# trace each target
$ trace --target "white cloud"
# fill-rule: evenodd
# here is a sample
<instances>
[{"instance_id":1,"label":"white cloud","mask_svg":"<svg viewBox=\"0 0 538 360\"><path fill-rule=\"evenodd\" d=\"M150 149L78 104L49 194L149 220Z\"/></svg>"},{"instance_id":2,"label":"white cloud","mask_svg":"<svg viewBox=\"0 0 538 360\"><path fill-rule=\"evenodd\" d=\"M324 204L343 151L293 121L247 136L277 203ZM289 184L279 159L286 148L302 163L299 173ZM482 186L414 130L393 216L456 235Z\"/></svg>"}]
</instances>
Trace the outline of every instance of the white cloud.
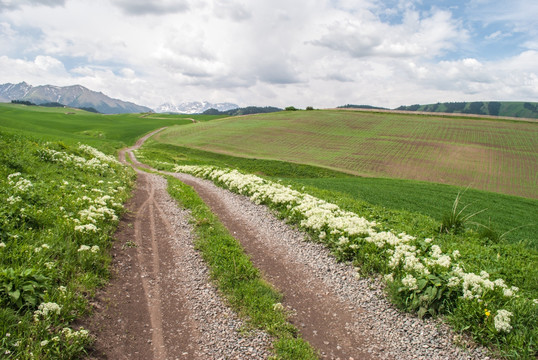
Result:
<instances>
[{"instance_id":1,"label":"white cloud","mask_svg":"<svg viewBox=\"0 0 538 360\"><path fill-rule=\"evenodd\" d=\"M0 12L5 11L9 11L20 8L24 6L48 6L52 7L61 6L65 5L65 0L0 0Z\"/></svg>"},{"instance_id":2,"label":"white cloud","mask_svg":"<svg viewBox=\"0 0 538 360\"><path fill-rule=\"evenodd\" d=\"M234 21L243 21L248 19L252 17L252 14L245 4L237 3L233 1L227 0L216 0L214 4L214 14L218 17L226 18L230 19Z\"/></svg>"},{"instance_id":3,"label":"white cloud","mask_svg":"<svg viewBox=\"0 0 538 360\"><path fill-rule=\"evenodd\" d=\"M0 82L28 82L34 85L47 83L61 85L80 84L114 97L155 107L164 102L203 100L216 102L229 101L244 105L257 105L330 107L350 103L395 107L404 104L444 101L506 99L530 100L538 98L536 83L538 58L535 51L529 51L510 58L492 61L472 55L458 56L458 50L463 44L470 46L471 30L466 30L464 21L448 9L435 8L418 10L418 2L403 0L390 2L392 8L373 1L330 0L280 0L248 2L244 0L214 0L202 3L193 1L146 1L108 0L42 2L64 6L31 6L28 0L23 8L0 12ZM506 29L488 28L491 43L508 33ZM527 47L537 49L536 41L526 40ZM451 53L450 59L443 58L446 53Z\"/></svg>"},{"instance_id":4,"label":"white cloud","mask_svg":"<svg viewBox=\"0 0 538 360\"><path fill-rule=\"evenodd\" d=\"M37 56L33 61L29 61L17 59L13 59L6 56L0 56L0 78L5 82L10 82L17 83L24 80L30 83L41 84L58 82L58 85L67 85L66 80L70 79L70 76L61 62L53 57L47 56Z\"/></svg>"},{"instance_id":5,"label":"white cloud","mask_svg":"<svg viewBox=\"0 0 538 360\"><path fill-rule=\"evenodd\" d=\"M455 43L467 40L467 34L452 18L450 12L437 10L429 16L421 18L417 11L406 11L402 24L393 25L381 22L371 14L363 15L361 19L349 18L340 19L326 27L326 33L318 39L311 42L312 44L325 47L346 53L353 57L370 57L375 56L398 57L433 57L441 54L447 50L454 49Z\"/></svg>"},{"instance_id":6,"label":"white cloud","mask_svg":"<svg viewBox=\"0 0 538 360\"><path fill-rule=\"evenodd\" d=\"M189 1L185 0L154 0L150 1L144 0L112 0L112 3L122 9L126 13L132 15L162 15L187 11L190 7Z\"/></svg>"}]
</instances>

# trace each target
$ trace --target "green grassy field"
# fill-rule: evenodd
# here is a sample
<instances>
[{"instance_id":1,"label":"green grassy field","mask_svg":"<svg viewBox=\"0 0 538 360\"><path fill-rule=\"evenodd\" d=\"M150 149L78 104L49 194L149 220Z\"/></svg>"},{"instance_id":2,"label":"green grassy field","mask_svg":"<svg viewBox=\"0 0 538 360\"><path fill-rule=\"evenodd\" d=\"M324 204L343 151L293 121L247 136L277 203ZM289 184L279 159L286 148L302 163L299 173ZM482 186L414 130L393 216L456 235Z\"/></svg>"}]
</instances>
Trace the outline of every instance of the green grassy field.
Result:
<instances>
[{"instance_id":1,"label":"green grassy field","mask_svg":"<svg viewBox=\"0 0 538 360\"><path fill-rule=\"evenodd\" d=\"M231 155L263 159L271 159L319 166L363 176L419 180L460 186L538 199L538 123L450 117L344 111L326 111L305 111L276 113L225 119L170 129L158 136L161 142Z\"/></svg>"},{"instance_id":2,"label":"green grassy field","mask_svg":"<svg viewBox=\"0 0 538 360\"><path fill-rule=\"evenodd\" d=\"M503 235L502 240L508 243L521 243L526 247L538 250L538 242L536 238L538 231L538 200L518 197L440 184L409 180L358 177L328 169L309 165L297 164L273 160L255 159L239 157L165 144L150 140L144 148L143 158L166 162L186 164L205 164L239 169L244 172L261 175L300 187L308 186L331 192L335 198L346 198L350 201L363 201L390 209L403 210L428 216L440 222L445 214L451 207L458 193L465 192L462 198L463 205L470 204L468 212L486 209L471 220L489 227L499 235Z\"/></svg>"},{"instance_id":3,"label":"green grassy field","mask_svg":"<svg viewBox=\"0 0 538 360\"><path fill-rule=\"evenodd\" d=\"M191 117L203 121L219 117L179 115L145 114L131 114L109 115L97 114L73 108L53 108L12 104L0 104L0 128L8 132L22 133L49 139L62 139L67 142L81 142L110 151L133 143L144 134L159 127L188 124L192 123Z\"/></svg>"},{"instance_id":4,"label":"green grassy field","mask_svg":"<svg viewBox=\"0 0 538 360\"><path fill-rule=\"evenodd\" d=\"M4 177L0 189L9 197L31 201L25 207L32 209L31 219L44 222L54 230L56 221L72 235L73 226L67 227L47 209L48 219L39 214L40 202L55 203L47 198L58 193L51 186L66 180L74 196L57 205L76 215L76 198L82 185L101 186L99 174L73 172L70 168L47 163L40 157L46 147L82 156L77 143L90 144L110 154L119 148L133 143L142 135L162 126L173 126L170 130L148 143L140 153L142 161L158 166L162 162L181 164L209 164L238 169L284 183L384 224L388 228L422 237L432 237L446 251L459 250L467 271L487 270L493 278L499 277L521 288L522 298L536 298L538 293L538 267L536 177L536 124L421 116L330 111L288 112L228 119L156 114L101 115L72 109L45 108L6 104L0 104L1 171ZM475 163L475 167L455 168L454 174L481 179L486 184L524 184L516 190L527 189L527 198L469 189L463 194L462 203L471 205L465 213L488 209L472 219L494 229L494 233L482 234L469 222L463 234L439 234L441 219L449 211L456 195L470 183L462 182L463 187L437 184L447 179L439 177L450 162L428 161L435 156L455 154L454 161ZM34 274L44 274L51 279L56 273L45 266L60 257L63 245L47 232L41 232L21 217L22 229L10 220L20 202L4 204L4 228L16 236L16 231L30 231L24 242L11 243L9 235L1 240L6 247L20 246L21 258L41 248L37 263L28 263L33 272L27 276L31 281ZM62 266L72 269L66 282L69 296L76 298L77 314L84 313L85 305L80 293L101 283L107 276L105 267L92 268L93 260L108 261L103 251L96 256L78 252L75 246L86 245L85 239L75 232L76 244ZM518 314L530 314L518 323L517 335L501 344L506 354L525 358L535 356L534 331L528 324L536 324L536 311L523 307ZM32 336L50 341L55 337L41 325L34 327L31 323L33 306L27 306L28 313L16 315L16 307L0 313L5 325L23 320L25 325L16 329L10 326L0 328L0 334L15 333L38 352L39 342L32 341ZM416 164L418 174L430 169L431 182L397 179L387 172L403 162ZM11 192L13 185L6 176L18 171L36 185L36 192L28 199ZM374 164L378 158L388 163L381 178L353 176L357 172L341 165ZM468 308L452 313L454 326L459 330L467 328ZM24 278L24 267L7 256L1 259L5 268L13 267L17 278ZM479 154L488 153L490 157L466 157L446 149L480 149ZM73 319L66 301L63 316L52 319L65 327ZM48 301L61 302L61 293L46 282L51 297L43 296ZM479 326L470 330L477 339L495 344L496 338L482 338ZM91 241L106 249L109 235L104 234ZM354 158L335 167L334 159L345 157L348 152ZM81 264L100 273L86 275L77 269ZM498 171L483 179L484 163ZM522 171L506 175L503 169L517 167ZM16 351L14 338L6 343L11 351ZM13 278L14 274L6 271L3 282ZM121 182L127 191L129 177ZM473 316L483 316L483 309L478 310ZM401 177L412 177L401 171ZM83 351L82 347L68 350ZM200 122L193 124L191 117Z\"/></svg>"}]
</instances>

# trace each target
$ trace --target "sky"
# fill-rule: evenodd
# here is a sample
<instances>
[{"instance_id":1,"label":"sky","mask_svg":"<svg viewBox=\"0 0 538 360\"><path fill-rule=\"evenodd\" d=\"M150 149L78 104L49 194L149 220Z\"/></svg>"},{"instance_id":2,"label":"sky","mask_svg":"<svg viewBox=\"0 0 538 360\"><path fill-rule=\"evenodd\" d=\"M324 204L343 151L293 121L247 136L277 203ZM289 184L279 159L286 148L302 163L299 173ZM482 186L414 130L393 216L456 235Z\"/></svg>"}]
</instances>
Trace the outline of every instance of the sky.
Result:
<instances>
[{"instance_id":1,"label":"sky","mask_svg":"<svg viewBox=\"0 0 538 360\"><path fill-rule=\"evenodd\" d=\"M384 1L362 0L206 0L0 0L0 84L26 82L34 86L48 84L62 86L79 84L112 97L155 108L164 103L179 103L191 101L229 102L244 106L285 106L325 108L348 104L360 104L393 108L404 105L460 101L538 101L538 0L388 0Z\"/></svg>"}]
</instances>

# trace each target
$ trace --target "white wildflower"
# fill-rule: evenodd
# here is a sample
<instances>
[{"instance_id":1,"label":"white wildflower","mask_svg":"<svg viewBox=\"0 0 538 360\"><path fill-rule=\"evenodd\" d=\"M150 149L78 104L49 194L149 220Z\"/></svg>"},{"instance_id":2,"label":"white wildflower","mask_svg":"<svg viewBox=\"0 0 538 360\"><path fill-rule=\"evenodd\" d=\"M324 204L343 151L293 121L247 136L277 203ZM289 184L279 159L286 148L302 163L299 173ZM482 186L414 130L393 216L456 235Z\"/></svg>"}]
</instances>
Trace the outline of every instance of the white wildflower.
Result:
<instances>
[{"instance_id":1,"label":"white wildflower","mask_svg":"<svg viewBox=\"0 0 538 360\"><path fill-rule=\"evenodd\" d=\"M11 196L5 200L7 201L7 202L12 205L16 203L20 202L23 200L18 196Z\"/></svg>"},{"instance_id":2,"label":"white wildflower","mask_svg":"<svg viewBox=\"0 0 538 360\"><path fill-rule=\"evenodd\" d=\"M417 282L416 278L415 278L410 274L409 274L404 278L402 280L402 284L408 288L410 290L414 290L418 289Z\"/></svg>"},{"instance_id":3,"label":"white wildflower","mask_svg":"<svg viewBox=\"0 0 538 360\"><path fill-rule=\"evenodd\" d=\"M74 227L75 231L78 231L84 233L93 232L97 232L98 230L98 228L93 224L86 224L84 225L78 225Z\"/></svg>"},{"instance_id":4,"label":"white wildflower","mask_svg":"<svg viewBox=\"0 0 538 360\"><path fill-rule=\"evenodd\" d=\"M455 287L459 285L460 283L460 278L454 276L450 278L449 279L447 285L449 287Z\"/></svg>"},{"instance_id":5,"label":"white wildflower","mask_svg":"<svg viewBox=\"0 0 538 360\"><path fill-rule=\"evenodd\" d=\"M77 251L79 252L88 251L92 248L91 247L87 245L81 245Z\"/></svg>"},{"instance_id":6,"label":"white wildflower","mask_svg":"<svg viewBox=\"0 0 538 360\"><path fill-rule=\"evenodd\" d=\"M494 325L497 331L500 332L510 332L512 328L511 324L510 326L510 321L513 314L506 310L502 310L502 309L497 311L497 315L494 318Z\"/></svg>"},{"instance_id":7,"label":"white wildflower","mask_svg":"<svg viewBox=\"0 0 538 360\"><path fill-rule=\"evenodd\" d=\"M34 312L34 319L36 319L36 316L42 315L42 316L46 317L50 314L60 314L61 310L61 306L53 302L48 302L46 303L41 303L38 308L39 309Z\"/></svg>"}]
</instances>

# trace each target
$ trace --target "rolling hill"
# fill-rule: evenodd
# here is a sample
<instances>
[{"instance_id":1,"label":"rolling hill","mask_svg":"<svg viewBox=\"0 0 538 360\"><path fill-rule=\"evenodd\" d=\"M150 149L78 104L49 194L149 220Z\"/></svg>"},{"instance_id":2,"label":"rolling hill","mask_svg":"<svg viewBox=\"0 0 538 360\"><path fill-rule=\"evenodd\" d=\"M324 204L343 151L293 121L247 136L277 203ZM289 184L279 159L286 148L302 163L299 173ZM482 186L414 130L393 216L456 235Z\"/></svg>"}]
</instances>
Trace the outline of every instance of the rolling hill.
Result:
<instances>
[{"instance_id":1,"label":"rolling hill","mask_svg":"<svg viewBox=\"0 0 538 360\"><path fill-rule=\"evenodd\" d=\"M159 136L161 142L242 157L278 160L324 167L362 176L419 180L460 186L532 198L538 198L536 170L538 166L538 123L530 122L461 117L431 116L408 114L325 110L311 111L282 112L217 120L206 123L172 129Z\"/></svg>"}]
</instances>

